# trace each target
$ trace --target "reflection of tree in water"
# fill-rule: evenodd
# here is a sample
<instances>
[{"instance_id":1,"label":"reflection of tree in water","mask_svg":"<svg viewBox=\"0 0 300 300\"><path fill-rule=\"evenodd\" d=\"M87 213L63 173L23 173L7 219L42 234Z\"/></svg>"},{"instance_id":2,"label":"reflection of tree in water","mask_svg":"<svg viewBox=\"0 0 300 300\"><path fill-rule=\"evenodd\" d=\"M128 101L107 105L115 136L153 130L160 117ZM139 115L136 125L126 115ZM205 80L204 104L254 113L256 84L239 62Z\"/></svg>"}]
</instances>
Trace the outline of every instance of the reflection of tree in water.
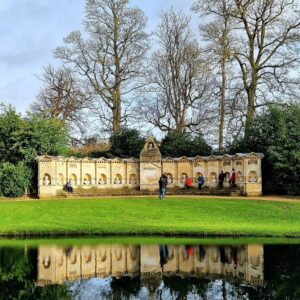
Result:
<instances>
[{"instance_id":1,"label":"reflection of tree in water","mask_svg":"<svg viewBox=\"0 0 300 300\"><path fill-rule=\"evenodd\" d=\"M129 299L133 296L137 297L139 293L142 286L141 281L139 277L134 278L126 276L126 277L117 278L113 278L111 283L111 287L113 291L113 298L114 300L123 299Z\"/></svg>"},{"instance_id":2,"label":"reflection of tree in water","mask_svg":"<svg viewBox=\"0 0 300 300\"><path fill-rule=\"evenodd\" d=\"M268 297L274 299L300 299L300 285L299 281L300 277L300 245L277 245L275 246L265 246L265 277L266 281L265 296L265 300Z\"/></svg>"},{"instance_id":3,"label":"reflection of tree in water","mask_svg":"<svg viewBox=\"0 0 300 300\"><path fill-rule=\"evenodd\" d=\"M0 299L48 299L70 299L68 292L65 286L54 285L45 287L37 287L35 283L37 278L37 249L29 249L25 252L23 248L0 248Z\"/></svg>"},{"instance_id":4,"label":"reflection of tree in water","mask_svg":"<svg viewBox=\"0 0 300 300\"><path fill-rule=\"evenodd\" d=\"M146 288L148 293L149 299L153 299L157 298L155 296L158 294L160 285L161 285L162 279L162 277L158 275L157 276L153 276L153 275L151 276L144 277L140 280L142 281L142 286Z\"/></svg>"},{"instance_id":5,"label":"reflection of tree in water","mask_svg":"<svg viewBox=\"0 0 300 300\"><path fill-rule=\"evenodd\" d=\"M189 292L191 292L195 295L198 295L202 297L200 298L205 298L206 291L208 286L209 280L207 280L196 278L191 277L189 278L184 278L177 276L173 276L175 277L163 277L164 286L170 290L170 294L177 299L186 299Z\"/></svg>"},{"instance_id":6,"label":"reflection of tree in water","mask_svg":"<svg viewBox=\"0 0 300 300\"><path fill-rule=\"evenodd\" d=\"M262 299L260 300L269 299L292 299L296 300L300 299L300 286L299 282L300 274L300 245L270 245L268 246L264 246L264 266L265 282L264 286L254 288L249 285L242 285L232 282L231 285L231 290L237 299L243 299L246 294L248 299Z\"/></svg>"}]
</instances>

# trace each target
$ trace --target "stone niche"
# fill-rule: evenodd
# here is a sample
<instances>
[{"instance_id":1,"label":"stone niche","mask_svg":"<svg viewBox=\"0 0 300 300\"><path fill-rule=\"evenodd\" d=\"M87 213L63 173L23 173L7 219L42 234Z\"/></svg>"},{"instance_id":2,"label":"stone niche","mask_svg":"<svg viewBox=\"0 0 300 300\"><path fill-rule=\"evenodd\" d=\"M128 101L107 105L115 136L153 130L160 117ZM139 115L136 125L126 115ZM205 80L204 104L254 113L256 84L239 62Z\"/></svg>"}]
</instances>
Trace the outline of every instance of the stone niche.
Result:
<instances>
[{"instance_id":1,"label":"stone niche","mask_svg":"<svg viewBox=\"0 0 300 300\"><path fill-rule=\"evenodd\" d=\"M41 156L37 157L38 167L38 185L39 197L55 197L67 182L71 182L73 188L90 189L109 190L136 189L153 191L158 190L158 180L163 174L167 177L168 183L168 189L177 188L183 188L186 177L190 177L195 188L197 187L197 179L201 174L206 179L203 188L210 189L218 189L218 177L221 171L227 174L224 183L224 188L230 188L229 176L233 169L235 169L236 177L236 183L241 195L250 196L262 195L262 187L261 162L264 155L259 153L238 153L234 155L210 156L183 157L177 158L168 157L162 158L159 148L153 137L149 137L140 154L140 160L134 158L124 159L117 158L111 159L101 158L97 159L85 158L79 159L74 157L66 158L60 156L56 157L50 156Z\"/></svg>"}]
</instances>

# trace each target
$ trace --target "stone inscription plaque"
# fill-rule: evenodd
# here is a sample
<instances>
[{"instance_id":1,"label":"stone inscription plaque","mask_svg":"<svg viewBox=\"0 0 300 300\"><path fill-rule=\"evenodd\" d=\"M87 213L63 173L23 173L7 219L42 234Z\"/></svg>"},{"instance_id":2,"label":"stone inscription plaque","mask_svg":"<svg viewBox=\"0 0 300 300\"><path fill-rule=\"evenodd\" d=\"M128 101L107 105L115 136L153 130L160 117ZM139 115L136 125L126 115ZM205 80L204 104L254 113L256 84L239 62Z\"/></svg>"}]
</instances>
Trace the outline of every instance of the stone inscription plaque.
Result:
<instances>
[{"instance_id":1,"label":"stone inscription plaque","mask_svg":"<svg viewBox=\"0 0 300 300\"><path fill-rule=\"evenodd\" d=\"M106 169L106 165L104 164L98 164L98 169Z\"/></svg>"},{"instance_id":2,"label":"stone inscription plaque","mask_svg":"<svg viewBox=\"0 0 300 300\"><path fill-rule=\"evenodd\" d=\"M158 175L159 171L158 173L159 170L155 168L146 168L142 171L144 171L143 174L144 179L146 180L148 184L155 184L157 182L159 174Z\"/></svg>"}]
</instances>

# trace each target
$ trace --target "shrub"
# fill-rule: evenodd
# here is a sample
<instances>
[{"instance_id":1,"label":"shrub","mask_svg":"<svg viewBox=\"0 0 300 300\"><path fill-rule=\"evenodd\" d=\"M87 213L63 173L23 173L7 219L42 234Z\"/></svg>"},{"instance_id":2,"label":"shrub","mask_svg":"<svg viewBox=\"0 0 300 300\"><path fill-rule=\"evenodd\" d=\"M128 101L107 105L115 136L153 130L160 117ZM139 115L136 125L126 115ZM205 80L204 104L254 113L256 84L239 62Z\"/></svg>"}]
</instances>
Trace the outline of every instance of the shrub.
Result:
<instances>
[{"instance_id":1,"label":"shrub","mask_svg":"<svg viewBox=\"0 0 300 300\"><path fill-rule=\"evenodd\" d=\"M52 155L61 155L68 154L68 150L67 146L68 140L68 133L66 128L59 120L42 118L37 116L30 115L25 118L18 114L12 106L0 105L0 158L2 177L1 175L0 190L3 196L14 197L23 195L25 190L31 189L36 191L37 175L37 166L35 162L36 156L45 154ZM26 174L26 178L21 174ZM26 183L26 186L22 185Z\"/></svg>"},{"instance_id":2,"label":"shrub","mask_svg":"<svg viewBox=\"0 0 300 300\"><path fill-rule=\"evenodd\" d=\"M2 163L0 166L0 192L3 196L8 197L19 197L24 195L29 185L32 175L31 170L22 163L19 163L16 165L9 163Z\"/></svg>"},{"instance_id":3,"label":"shrub","mask_svg":"<svg viewBox=\"0 0 300 300\"><path fill-rule=\"evenodd\" d=\"M135 129L133 129L123 128L119 134L113 134L110 138L111 150L111 154L122 158L131 157L139 158L140 153L146 141L144 137L142 137L139 131Z\"/></svg>"}]
</instances>

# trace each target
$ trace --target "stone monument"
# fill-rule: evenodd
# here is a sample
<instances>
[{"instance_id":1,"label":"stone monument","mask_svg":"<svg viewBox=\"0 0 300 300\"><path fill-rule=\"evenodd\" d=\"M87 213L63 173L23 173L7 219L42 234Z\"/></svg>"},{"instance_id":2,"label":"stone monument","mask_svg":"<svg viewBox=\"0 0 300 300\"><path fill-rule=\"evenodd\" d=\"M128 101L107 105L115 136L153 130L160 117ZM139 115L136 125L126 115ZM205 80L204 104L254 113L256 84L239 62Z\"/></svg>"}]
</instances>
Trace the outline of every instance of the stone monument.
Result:
<instances>
[{"instance_id":1,"label":"stone monument","mask_svg":"<svg viewBox=\"0 0 300 300\"><path fill-rule=\"evenodd\" d=\"M162 160L161 154L159 149L152 136L147 141L142 150L140 156L140 190L156 190L158 185L158 181L162 173L162 164L161 160Z\"/></svg>"},{"instance_id":2,"label":"stone monument","mask_svg":"<svg viewBox=\"0 0 300 300\"><path fill-rule=\"evenodd\" d=\"M140 154L140 159L132 158L125 159L115 158L112 159L102 158L97 159L54 156L41 156L37 157L38 167L38 197L56 197L58 192L62 192L63 186L70 181L76 193L77 188L85 189L114 190L120 190L124 189L128 194L128 189L156 191L158 188L158 180L163 174L167 177L169 190L173 188L183 188L187 177L191 178L194 188L198 187L197 179L201 174L206 179L203 188L215 190L218 189L218 177L222 169L225 174L231 174L232 169L235 169L236 175L236 185L241 195L250 196L257 196L262 194L262 184L261 161L264 155L260 153L239 153L232 155L227 154L220 156L213 155L209 156L184 157L174 158L170 157L162 158L160 151L153 137L149 137ZM224 182L224 189L230 187L228 175Z\"/></svg>"}]
</instances>

